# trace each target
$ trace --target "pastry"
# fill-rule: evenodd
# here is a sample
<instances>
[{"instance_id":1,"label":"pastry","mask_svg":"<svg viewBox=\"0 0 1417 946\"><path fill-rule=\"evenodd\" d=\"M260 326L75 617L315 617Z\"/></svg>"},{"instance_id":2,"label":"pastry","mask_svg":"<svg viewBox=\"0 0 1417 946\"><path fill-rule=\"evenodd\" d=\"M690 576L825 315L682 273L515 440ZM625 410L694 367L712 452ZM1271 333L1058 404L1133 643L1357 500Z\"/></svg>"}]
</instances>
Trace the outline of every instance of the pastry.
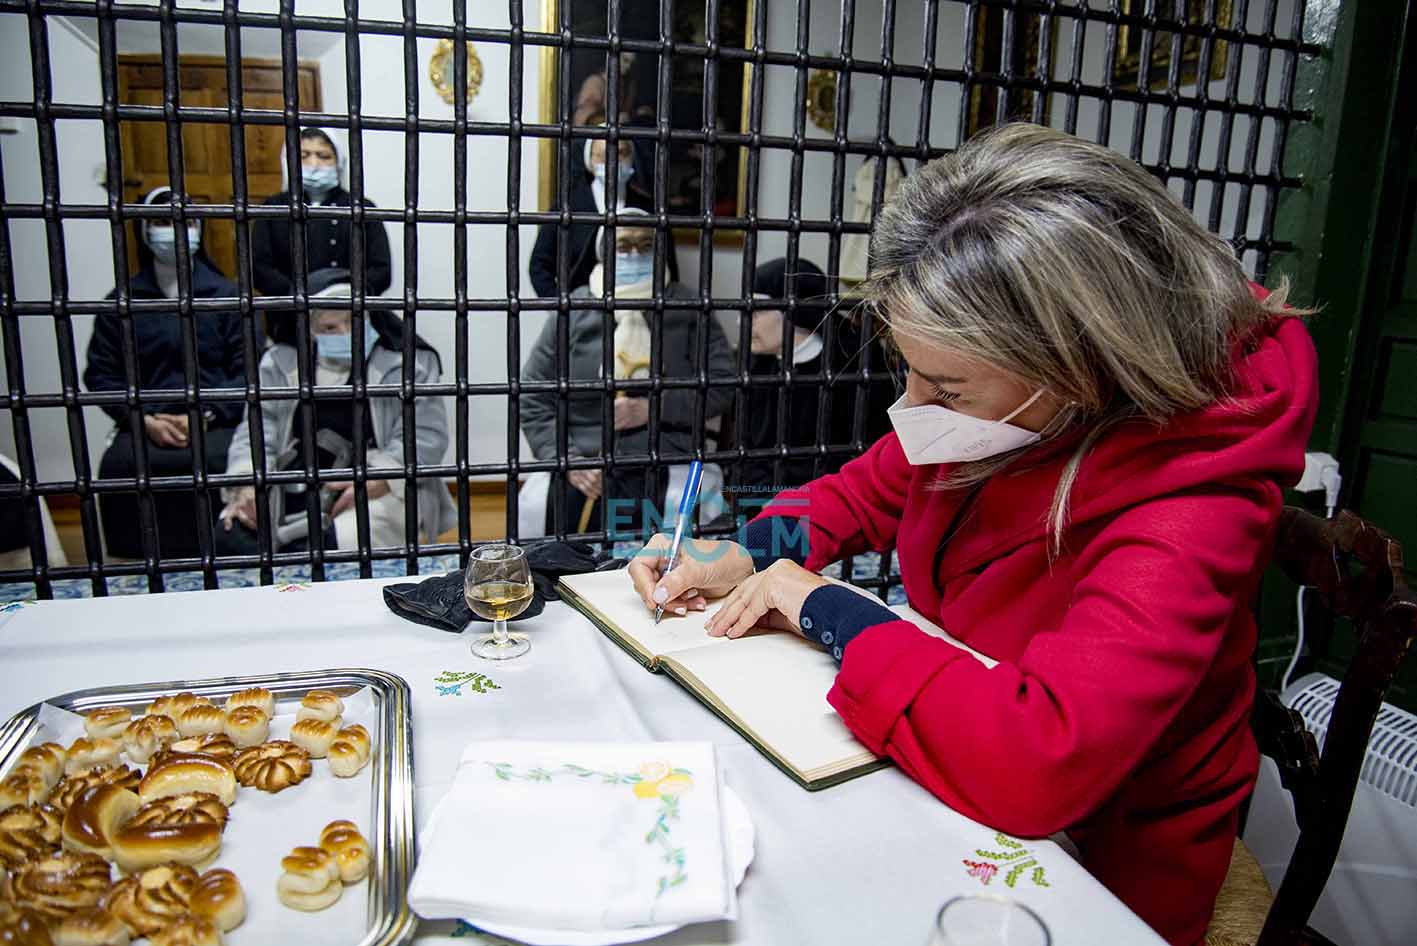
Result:
<instances>
[{"instance_id":1,"label":"pastry","mask_svg":"<svg viewBox=\"0 0 1417 946\"><path fill-rule=\"evenodd\" d=\"M341 882L351 884L362 880L368 875L371 859L369 845L351 821L337 820L327 825L320 834L319 847L335 859Z\"/></svg>"},{"instance_id":2,"label":"pastry","mask_svg":"<svg viewBox=\"0 0 1417 946\"><path fill-rule=\"evenodd\" d=\"M196 888L199 878L197 872L187 865L171 864L149 868L122 879L103 897L103 905L138 936L150 936L187 912L192 891Z\"/></svg>"},{"instance_id":3,"label":"pastry","mask_svg":"<svg viewBox=\"0 0 1417 946\"><path fill-rule=\"evenodd\" d=\"M340 896L342 888L335 859L325 851L316 847L297 847L281 861L283 872L277 880L277 896L286 906L309 912L321 910L333 904Z\"/></svg>"},{"instance_id":4,"label":"pastry","mask_svg":"<svg viewBox=\"0 0 1417 946\"><path fill-rule=\"evenodd\" d=\"M232 739L223 733L209 733L180 740L170 745L164 753L205 756L228 761L234 757L238 747ZM161 762L161 756L154 761Z\"/></svg>"},{"instance_id":5,"label":"pastry","mask_svg":"<svg viewBox=\"0 0 1417 946\"><path fill-rule=\"evenodd\" d=\"M21 753L11 774L22 771L28 771L40 776L49 789L53 788L64 775L64 766L67 756L66 750L57 743L47 742L27 749Z\"/></svg>"},{"instance_id":6,"label":"pastry","mask_svg":"<svg viewBox=\"0 0 1417 946\"><path fill-rule=\"evenodd\" d=\"M0 781L0 812L18 806L26 806L43 802L49 797L50 791L41 775L30 769L24 769L14 772Z\"/></svg>"},{"instance_id":7,"label":"pastry","mask_svg":"<svg viewBox=\"0 0 1417 946\"><path fill-rule=\"evenodd\" d=\"M242 785L274 793L301 782L311 774L309 752L291 742L282 740L273 740L257 746L242 750L235 758L233 764L238 779Z\"/></svg>"},{"instance_id":8,"label":"pastry","mask_svg":"<svg viewBox=\"0 0 1417 946\"><path fill-rule=\"evenodd\" d=\"M148 715L166 715L176 720L186 710L198 704L209 704L210 700L205 697L201 697L189 692L184 692L177 694L160 697L151 704L146 711Z\"/></svg>"},{"instance_id":9,"label":"pastry","mask_svg":"<svg viewBox=\"0 0 1417 946\"><path fill-rule=\"evenodd\" d=\"M117 763L121 747L115 739L104 737L93 739L80 737L68 748L65 763L65 775L74 775L100 767L108 767Z\"/></svg>"},{"instance_id":10,"label":"pastry","mask_svg":"<svg viewBox=\"0 0 1417 946\"><path fill-rule=\"evenodd\" d=\"M120 706L95 709L85 714L85 729L87 736L91 739L107 738L117 740L132 720L132 713L128 708Z\"/></svg>"},{"instance_id":11,"label":"pastry","mask_svg":"<svg viewBox=\"0 0 1417 946\"><path fill-rule=\"evenodd\" d=\"M180 734L175 722L171 717L159 714L145 716L133 721L125 728L122 739L125 752L134 763L146 764L153 755L179 739Z\"/></svg>"},{"instance_id":12,"label":"pastry","mask_svg":"<svg viewBox=\"0 0 1417 946\"><path fill-rule=\"evenodd\" d=\"M215 923L209 919L191 914L185 914L149 937L151 946L222 946L223 940Z\"/></svg>"},{"instance_id":13,"label":"pastry","mask_svg":"<svg viewBox=\"0 0 1417 946\"><path fill-rule=\"evenodd\" d=\"M179 730L185 738L223 732L226 714L219 708L209 703L200 703L192 706L181 712L175 719Z\"/></svg>"},{"instance_id":14,"label":"pastry","mask_svg":"<svg viewBox=\"0 0 1417 946\"><path fill-rule=\"evenodd\" d=\"M102 785L114 785L132 790L136 790L141 780L141 772L126 766L121 765L112 767L96 769L74 776L66 776L58 785L49 798L49 803L62 812L66 811L81 794L90 788Z\"/></svg>"},{"instance_id":15,"label":"pastry","mask_svg":"<svg viewBox=\"0 0 1417 946\"><path fill-rule=\"evenodd\" d=\"M75 911L97 905L110 884L110 866L103 858L92 854L67 851L25 865L11 876L8 887L9 893L16 905L38 911L49 923L56 923Z\"/></svg>"},{"instance_id":16,"label":"pastry","mask_svg":"<svg viewBox=\"0 0 1417 946\"><path fill-rule=\"evenodd\" d=\"M270 718L259 706L246 705L236 707L227 711L224 726L225 735L238 747L245 748L265 742L269 734Z\"/></svg>"},{"instance_id":17,"label":"pastry","mask_svg":"<svg viewBox=\"0 0 1417 946\"><path fill-rule=\"evenodd\" d=\"M228 714L238 708L250 706L259 709L268 718L275 716L275 699L271 691L262 687L255 687L242 690L232 694L227 700L224 708Z\"/></svg>"},{"instance_id":18,"label":"pastry","mask_svg":"<svg viewBox=\"0 0 1417 946\"><path fill-rule=\"evenodd\" d=\"M359 771L370 758L371 742L367 731L362 725L354 724L340 730L329 748L327 755L331 772L338 777L351 777Z\"/></svg>"},{"instance_id":19,"label":"pastry","mask_svg":"<svg viewBox=\"0 0 1417 946\"><path fill-rule=\"evenodd\" d=\"M243 889L236 876L231 871L219 868L205 872L191 893L189 908L193 914L211 920L223 932L229 931L242 923L246 914L246 903Z\"/></svg>"},{"instance_id":20,"label":"pastry","mask_svg":"<svg viewBox=\"0 0 1417 946\"><path fill-rule=\"evenodd\" d=\"M127 823L112 835L112 856L115 863L125 872L134 872L164 864L175 865L200 866L210 863L220 851L224 825L212 821L192 820L179 820L176 816L171 822L151 821L141 824Z\"/></svg>"},{"instance_id":21,"label":"pastry","mask_svg":"<svg viewBox=\"0 0 1417 946\"><path fill-rule=\"evenodd\" d=\"M204 792L191 792L178 795L164 797L142 806L127 824L135 827L149 825L169 825L199 823L213 824L224 828L228 818L228 808L215 795Z\"/></svg>"},{"instance_id":22,"label":"pastry","mask_svg":"<svg viewBox=\"0 0 1417 946\"><path fill-rule=\"evenodd\" d=\"M140 783L138 793L144 804L162 797L196 791L213 793L223 804L230 805L235 801L236 779L230 763L203 755L179 755L168 753L150 767Z\"/></svg>"},{"instance_id":23,"label":"pastry","mask_svg":"<svg viewBox=\"0 0 1417 946\"><path fill-rule=\"evenodd\" d=\"M138 795L127 789L113 785L100 785L88 789L77 798L64 814L61 833L63 846L67 850L95 854L106 859L111 855L111 840L115 831L134 816L140 806Z\"/></svg>"},{"instance_id":24,"label":"pastry","mask_svg":"<svg viewBox=\"0 0 1417 946\"><path fill-rule=\"evenodd\" d=\"M329 722L334 721L340 717L344 709L343 703L339 696L328 690L312 690L305 696L297 713L297 719L317 719Z\"/></svg>"},{"instance_id":25,"label":"pastry","mask_svg":"<svg viewBox=\"0 0 1417 946\"><path fill-rule=\"evenodd\" d=\"M54 946L127 946L131 938L129 929L112 913L100 906L96 906L75 912L62 920L53 932Z\"/></svg>"},{"instance_id":26,"label":"pastry","mask_svg":"<svg viewBox=\"0 0 1417 946\"><path fill-rule=\"evenodd\" d=\"M291 727L290 741L306 750L312 758L324 758L340 729L335 723L312 718L298 719Z\"/></svg>"},{"instance_id":27,"label":"pastry","mask_svg":"<svg viewBox=\"0 0 1417 946\"><path fill-rule=\"evenodd\" d=\"M13 946L53 946L44 916L31 909L19 907L0 898L0 944L13 944Z\"/></svg>"},{"instance_id":28,"label":"pastry","mask_svg":"<svg viewBox=\"0 0 1417 946\"><path fill-rule=\"evenodd\" d=\"M40 803L25 807L13 807L0 814L0 864L12 869L18 869L30 861L44 858L55 852L60 845L62 813L52 806Z\"/></svg>"}]
</instances>

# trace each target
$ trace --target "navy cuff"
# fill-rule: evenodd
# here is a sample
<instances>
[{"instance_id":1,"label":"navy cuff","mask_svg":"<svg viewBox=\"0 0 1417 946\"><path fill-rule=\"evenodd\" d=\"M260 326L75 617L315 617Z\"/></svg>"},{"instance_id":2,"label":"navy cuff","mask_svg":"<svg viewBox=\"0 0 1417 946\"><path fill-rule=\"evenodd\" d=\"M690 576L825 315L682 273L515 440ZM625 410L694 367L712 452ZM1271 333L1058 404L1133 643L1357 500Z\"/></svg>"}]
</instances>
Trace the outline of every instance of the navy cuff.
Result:
<instances>
[{"instance_id":1,"label":"navy cuff","mask_svg":"<svg viewBox=\"0 0 1417 946\"><path fill-rule=\"evenodd\" d=\"M813 591L808 595L802 607L799 624L805 637L822 644L839 663L847 646L853 638L869 627L899 619L898 615L879 601L837 584L828 584Z\"/></svg>"},{"instance_id":2,"label":"navy cuff","mask_svg":"<svg viewBox=\"0 0 1417 946\"><path fill-rule=\"evenodd\" d=\"M748 522L741 530L741 543L753 558L755 567L759 572L778 560L787 559L804 566L808 556L808 528L805 521L783 516L768 516Z\"/></svg>"}]
</instances>

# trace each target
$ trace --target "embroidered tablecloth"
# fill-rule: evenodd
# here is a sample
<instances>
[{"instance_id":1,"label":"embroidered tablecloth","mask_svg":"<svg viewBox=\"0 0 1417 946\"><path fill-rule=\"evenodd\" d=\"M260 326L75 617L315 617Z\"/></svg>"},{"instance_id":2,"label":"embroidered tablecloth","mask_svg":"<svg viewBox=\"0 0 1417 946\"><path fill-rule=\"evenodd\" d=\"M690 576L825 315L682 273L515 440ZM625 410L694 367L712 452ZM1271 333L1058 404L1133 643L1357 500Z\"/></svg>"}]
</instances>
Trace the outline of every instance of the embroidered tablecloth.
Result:
<instances>
[{"instance_id":1,"label":"embroidered tablecloth","mask_svg":"<svg viewBox=\"0 0 1417 946\"><path fill-rule=\"evenodd\" d=\"M1099 943L1156 944L1163 942L1055 843L1012 838L954 813L893 768L818 793L806 793L667 677L644 671L570 608L557 602L518 626L534 643L528 656L503 663L485 662L469 654L467 638L404 622L385 609L376 580L35 603L0 614L0 719L53 695L75 689L150 681L365 666L399 673L413 689L417 818L424 819L453 777L463 746L471 739L708 740L716 743L726 782L746 800L757 829L756 857L740 890L738 921L697 925L654 942L665 944L924 943L935 912L950 896L991 892L1020 900L1048 923L1055 946L1094 946ZM497 942L459 923L422 923L418 943Z\"/></svg>"}]
</instances>

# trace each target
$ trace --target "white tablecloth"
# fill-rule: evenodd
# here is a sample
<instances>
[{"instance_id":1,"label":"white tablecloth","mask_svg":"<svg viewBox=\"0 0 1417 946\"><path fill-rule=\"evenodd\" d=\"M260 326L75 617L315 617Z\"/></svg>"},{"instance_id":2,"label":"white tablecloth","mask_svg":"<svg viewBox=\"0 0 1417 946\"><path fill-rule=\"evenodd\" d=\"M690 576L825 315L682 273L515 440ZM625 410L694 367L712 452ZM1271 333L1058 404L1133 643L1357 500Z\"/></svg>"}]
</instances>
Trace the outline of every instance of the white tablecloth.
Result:
<instances>
[{"instance_id":1,"label":"white tablecloth","mask_svg":"<svg viewBox=\"0 0 1417 946\"><path fill-rule=\"evenodd\" d=\"M1159 944L1161 940L1053 842L1009 839L950 810L893 768L815 794L803 791L670 679L643 670L569 607L552 603L540 617L516 623L534 642L530 655L502 664L472 657L465 638L402 621L384 607L379 589L386 581L372 580L37 603L0 612L0 719L56 694L83 688L165 680L352 667L378 668L402 675L412 688L418 819L425 818L455 770L463 744L475 738L713 740L727 781L747 802L757 829L756 857L740 890L740 920L685 928L657 944L749 944L924 943L936 909L953 895L995 892L1033 907L1049 926L1055 946ZM465 943L479 939L451 923L423 923L415 942ZM497 688L450 678L448 673L483 673Z\"/></svg>"}]
</instances>

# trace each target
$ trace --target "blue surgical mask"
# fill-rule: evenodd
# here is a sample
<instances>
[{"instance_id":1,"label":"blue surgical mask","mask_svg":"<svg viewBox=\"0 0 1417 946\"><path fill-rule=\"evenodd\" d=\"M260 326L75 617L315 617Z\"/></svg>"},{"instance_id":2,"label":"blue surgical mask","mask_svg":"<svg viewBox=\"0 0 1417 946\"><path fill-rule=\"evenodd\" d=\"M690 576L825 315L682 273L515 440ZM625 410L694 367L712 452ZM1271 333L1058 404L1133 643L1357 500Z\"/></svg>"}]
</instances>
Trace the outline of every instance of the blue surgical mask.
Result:
<instances>
[{"instance_id":1,"label":"blue surgical mask","mask_svg":"<svg viewBox=\"0 0 1417 946\"><path fill-rule=\"evenodd\" d=\"M316 197L321 197L336 187L338 183L338 170L332 166L325 165L316 167L302 166L302 183L306 192Z\"/></svg>"},{"instance_id":2,"label":"blue surgical mask","mask_svg":"<svg viewBox=\"0 0 1417 946\"><path fill-rule=\"evenodd\" d=\"M652 277L653 269L653 256L646 253L617 251L615 255L615 281L617 287L624 287L649 281Z\"/></svg>"},{"instance_id":3,"label":"blue surgical mask","mask_svg":"<svg viewBox=\"0 0 1417 946\"><path fill-rule=\"evenodd\" d=\"M318 357L323 360L348 363L352 361L352 333L340 333L338 334L318 334L313 336L316 344ZM366 318L365 327L365 358L368 359L378 338L378 334Z\"/></svg>"},{"instance_id":4,"label":"blue surgical mask","mask_svg":"<svg viewBox=\"0 0 1417 946\"><path fill-rule=\"evenodd\" d=\"M175 264L177 251L176 246L175 228L168 226L155 227L147 226L145 233L145 242L157 260L168 265ZM188 244L190 253L195 254L200 247L200 227L190 226L188 230Z\"/></svg>"},{"instance_id":5,"label":"blue surgical mask","mask_svg":"<svg viewBox=\"0 0 1417 946\"><path fill-rule=\"evenodd\" d=\"M633 176L634 172L634 168L625 161L620 161L617 166L617 177L622 188L626 185ZM593 165L593 175L598 179L603 181L606 175L606 165L602 163Z\"/></svg>"}]
</instances>

